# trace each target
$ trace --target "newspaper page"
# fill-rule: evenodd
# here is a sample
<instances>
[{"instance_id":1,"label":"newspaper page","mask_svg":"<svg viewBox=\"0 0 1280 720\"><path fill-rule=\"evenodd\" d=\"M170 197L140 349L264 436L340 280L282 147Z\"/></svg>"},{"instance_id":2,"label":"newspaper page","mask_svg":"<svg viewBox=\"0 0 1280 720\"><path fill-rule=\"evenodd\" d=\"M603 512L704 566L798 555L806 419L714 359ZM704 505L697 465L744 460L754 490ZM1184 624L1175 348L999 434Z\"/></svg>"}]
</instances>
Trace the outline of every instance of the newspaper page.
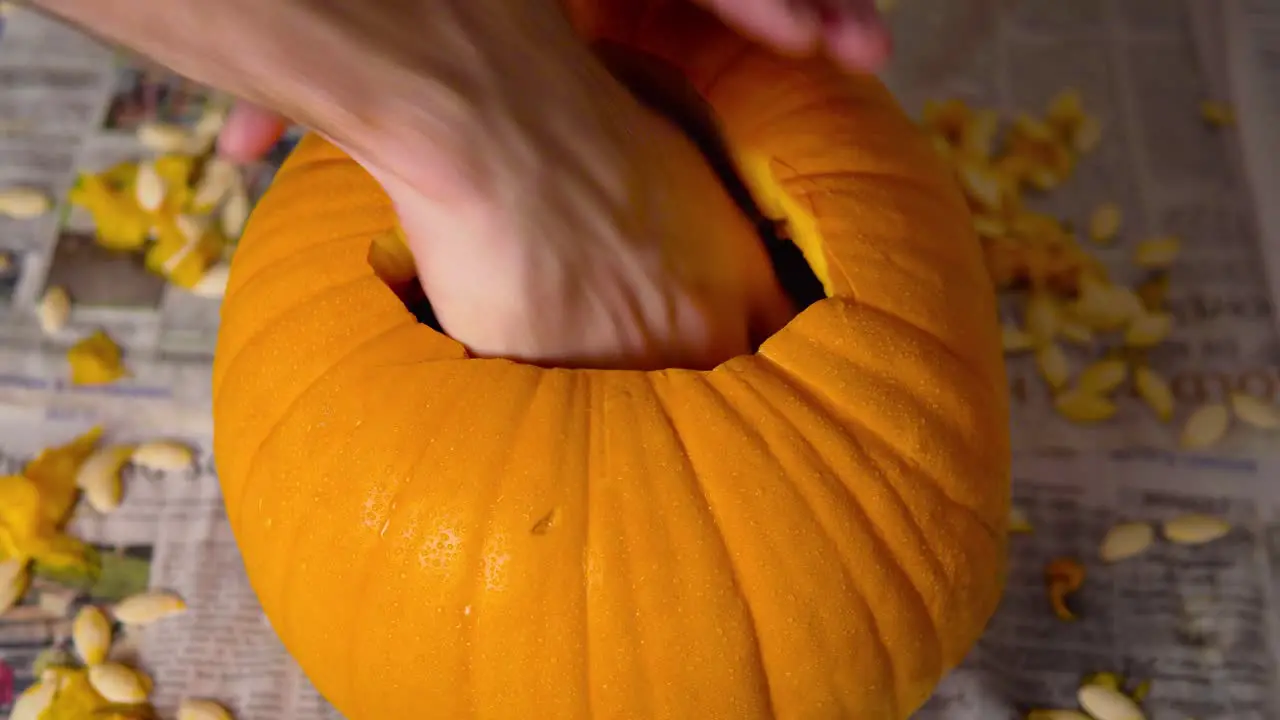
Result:
<instances>
[{"instance_id":1,"label":"newspaper page","mask_svg":"<svg viewBox=\"0 0 1280 720\"><path fill-rule=\"evenodd\" d=\"M1095 250L1121 278L1136 240L1171 233L1185 243L1169 289L1178 329L1149 362L1172 380L1180 415L1173 424L1158 423L1136 399L1123 401L1119 417L1097 428L1079 428L1058 418L1029 360L1012 357L1009 368L1014 409L1015 503L1034 531L1012 537L1007 594L988 632L961 669L949 676L919 718L1014 720L1031 708L1071 707L1082 675L1109 670L1152 685L1144 706L1153 720L1278 718L1275 599L1280 591L1280 495L1271 488L1280 462L1271 436L1240 427L1211 452L1179 452L1175 430L1189 409L1237 390L1275 400L1280 342L1266 268L1277 237L1262 215L1277 187L1267 174L1258 118L1276 117L1257 97L1280 97L1275 91L1274 0L899 0L891 13L899 55L885 79L913 113L927 100L955 97L1008 113L1039 111L1058 90L1075 86L1105 126L1104 140L1063 187L1040 199L1038 207L1082 227L1100 202L1117 202L1125 211L1123 243ZM157 707L168 714L182 693L218 698L242 719L329 720L339 717L307 682L265 621L246 579L222 509L209 452L209 360L217 327L217 302L160 283L141 268L100 252L86 218L65 210L48 219L0 222L0 335L0 462L11 470L39 450L101 423L114 440L178 437L200 450L200 461L187 473L153 478L131 468L124 507L105 519L82 507L73 528L102 552L101 578L85 589L40 579L15 610L0 619L0 713L31 680L31 660L51 643L66 647L72 608L87 602L107 603L144 586L177 590L192 604L189 614L130 636L121 648L155 676ZM99 169L140 153L133 131L143 120L191 123L217 95L115 53L33 12L11 11L0 39L0 184L34 184L62 197L78 171ZM1196 548L1160 541L1145 555L1114 566L1098 561L1098 543L1116 521L1160 522L1186 512L1206 512L1232 521L1228 537ZM126 347L133 376L109 388L75 388L66 383L65 344L94 327L104 327ZM1084 564L1088 579L1070 599L1076 622L1056 619L1045 592L1045 564L1068 556ZM67 285L78 300L65 336L43 338L32 311L46 286ZM1197 109L1207 99L1232 101L1241 116L1237 130L1207 127ZM260 190L290 146L286 141L253 178ZM1072 360L1083 364L1103 349L1080 348Z\"/></svg>"}]
</instances>

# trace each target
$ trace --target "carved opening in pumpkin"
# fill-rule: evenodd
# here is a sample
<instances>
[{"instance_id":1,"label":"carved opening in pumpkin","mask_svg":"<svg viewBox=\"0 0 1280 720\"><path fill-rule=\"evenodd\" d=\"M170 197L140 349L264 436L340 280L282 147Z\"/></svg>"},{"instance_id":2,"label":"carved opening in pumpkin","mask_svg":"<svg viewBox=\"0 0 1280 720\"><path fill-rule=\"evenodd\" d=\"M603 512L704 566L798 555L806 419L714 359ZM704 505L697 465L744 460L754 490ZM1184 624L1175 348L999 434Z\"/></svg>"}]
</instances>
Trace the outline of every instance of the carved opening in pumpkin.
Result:
<instances>
[{"instance_id":1,"label":"carved opening in pumpkin","mask_svg":"<svg viewBox=\"0 0 1280 720\"><path fill-rule=\"evenodd\" d=\"M785 224L768 217L760 208L737 169L732 155L725 142L713 110L677 68L656 57L615 43L599 42L593 48L604 66L645 105L676 123L696 145L735 203L752 223L770 258L776 276L798 313L826 296L822 282L814 272L798 246L789 239ZM420 322L443 334L430 302L413 274L413 261L400 242L388 238L371 246L369 260L375 270ZM754 338L756 346L766 338Z\"/></svg>"}]
</instances>

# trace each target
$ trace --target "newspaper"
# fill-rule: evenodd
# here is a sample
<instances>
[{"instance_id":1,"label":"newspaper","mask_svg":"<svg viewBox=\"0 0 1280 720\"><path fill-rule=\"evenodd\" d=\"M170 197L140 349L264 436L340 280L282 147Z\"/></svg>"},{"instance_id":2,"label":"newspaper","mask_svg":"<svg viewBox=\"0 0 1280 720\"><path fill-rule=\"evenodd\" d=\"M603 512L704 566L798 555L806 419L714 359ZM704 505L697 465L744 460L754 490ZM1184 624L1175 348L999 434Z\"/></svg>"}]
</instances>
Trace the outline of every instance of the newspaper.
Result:
<instances>
[{"instance_id":1,"label":"newspaper","mask_svg":"<svg viewBox=\"0 0 1280 720\"><path fill-rule=\"evenodd\" d=\"M899 55L885 79L913 113L928 99L955 97L1010 113L1041 108L1061 89L1076 86L1107 128L1102 143L1065 186L1040 200L1040 207L1081 227L1097 204L1113 200L1125 209L1125 243L1098 253L1123 278L1132 241L1162 233L1181 236L1186 251L1172 273L1171 304L1178 321L1174 339L1149 358L1173 382L1181 412L1239 389L1274 400L1280 388L1280 337L1271 290L1280 276L1280 225L1272 198L1280 197L1280 137L1271 128L1280 111L1280 0L900 0L891 12ZM1079 428L1056 417L1030 363L1015 357L1009 365L1014 411L1014 500L1035 530L1012 538L1007 594L984 639L917 717L1010 720L1035 707L1075 707L1074 693L1083 674L1109 670L1153 683L1145 706L1152 719L1280 719L1280 612L1280 492L1275 488L1280 452L1269 435L1239 427L1213 452L1179 452L1175 424L1160 424L1135 400L1124 400L1118 418L1098 428ZM216 697L246 719L323 720L340 717L318 695L280 645L248 586L222 510L210 456L209 361L217 326L217 303L153 281L140 270L98 255L83 216L64 212L35 222L0 221L0 251L12 260L0 278L0 463L11 471L25 457L101 422L113 438L180 437L201 451L191 473L152 478L132 471L123 508L105 520L82 508L73 529L102 549L103 576L93 587L74 590L43 579L0 624L0 709L30 681L32 656L53 643L67 643L70 609L83 602L107 602L147 585L180 591L194 607L190 615L126 638L141 664L155 674L157 707L169 714L181 693ZM38 14L11 10L0 39L0 183L36 184L62 196L79 170L97 169L140 152L131 131L144 118L190 123L216 95L121 56ZM67 337L103 326L125 345L134 376L108 388L70 388L58 338L43 339L33 317L34 304L51 281L71 286L78 303ZM1102 535L1118 520L1159 521L1187 511L1210 512L1233 521L1233 533L1212 545L1190 548L1161 542L1143 557L1108 567L1095 559ZM1087 566L1088 580L1072 601L1080 621L1065 624L1051 613L1044 587L1044 565L1058 557L1075 557ZM1235 129L1210 129L1197 114L1203 100L1230 101L1239 116ZM267 162L254 185L269 183L275 162Z\"/></svg>"}]
</instances>

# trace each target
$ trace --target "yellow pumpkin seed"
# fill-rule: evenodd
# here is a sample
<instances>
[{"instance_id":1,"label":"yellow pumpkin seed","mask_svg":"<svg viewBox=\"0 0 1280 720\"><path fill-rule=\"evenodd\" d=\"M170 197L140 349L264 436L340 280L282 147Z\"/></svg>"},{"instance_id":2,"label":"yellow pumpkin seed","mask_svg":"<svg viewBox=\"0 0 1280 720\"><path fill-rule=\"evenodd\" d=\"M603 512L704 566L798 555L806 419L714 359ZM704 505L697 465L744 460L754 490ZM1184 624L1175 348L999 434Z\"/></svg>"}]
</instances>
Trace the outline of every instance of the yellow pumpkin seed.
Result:
<instances>
[{"instance_id":1,"label":"yellow pumpkin seed","mask_svg":"<svg viewBox=\"0 0 1280 720\"><path fill-rule=\"evenodd\" d=\"M1149 348L1164 342L1171 333L1173 325L1173 316L1169 313L1159 312L1153 313L1143 312L1131 320L1126 330L1124 340L1126 346L1133 348Z\"/></svg>"},{"instance_id":2,"label":"yellow pumpkin seed","mask_svg":"<svg viewBox=\"0 0 1280 720\"><path fill-rule=\"evenodd\" d=\"M1037 365L1044 380L1055 390L1065 386L1070 376L1070 367L1068 359L1059 345L1051 343L1040 348L1036 354Z\"/></svg>"},{"instance_id":3,"label":"yellow pumpkin seed","mask_svg":"<svg viewBox=\"0 0 1280 720\"><path fill-rule=\"evenodd\" d=\"M205 166L200 179L195 188L192 203L197 211L205 212L210 211L222 201L232 189L239 179L239 170L232 162L219 158L213 158Z\"/></svg>"},{"instance_id":4,"label":"yellow pumpkin seed","mask_svg":"<svg viewBox=\"0 0 1280 720\"><path fill-rule=\"evenodd\" d=\"M1077 387L1084 392L1103 395L1111 393L1124 382L1128 373L1128 367L1124 361L1117 359L1104 359L1089 366L1082 372L1077 382Z\"/></svg>"},{"instance_id":5,"label":"yellow pumpkin seed","mask_svg":"<svg viewBox=\"0 0 1280 720\"><path fill-rule=\"evenodd\" d=\"M1091 345L1094 341L1093 331L1087 326L1073 320L1064 319L1059 328L1059 335L1065 340L1074 344L1084 346Z\"/></svg>"},{"instance_id":6,"label":"yellow pumpkin seed","mask_svg":"<svg viewBox=\"0 0 1280 720\"><path fill-rule=\"evenodd\" d=\"M1039 292L1031 295L1027 302L1026 309L1026 327L1028 332L1037 346L1041 346L1052 341L1058 332L1061 321L1060 309L1055 299L1046 292Z\"/></svg>"},{"instance_id":7,"label":"yellow pumpkin seed","mask_svg":"<svg viewBox=\"0 0 1280 720\"><path fill-rule=\"evenodd\" d=\"M1005 236L1008 230L1002 219L988 215L975 215L973 219L973 227L975 231L979 236L989 238L999 238Z\"/></svg>"},{"instance_id":8,"label":"yellow pumpkin seed","mask_svg":"<svg viewBox=\"0 0 1280 720\"><path fill-rule=\"evenodd\" d=\"M1012 533L1029 533L1033 531L1033 528L1025 513L1021 508L1011 507L1009 517L1008 530Z\"/></svg>"},{"instance_id":9,"label":"yellow pumpkin seed","mask_svg":"<svg viewBox=\"0 0 1280 720\"><path fill-rule=\"evenodd\" d=\"M1178 237L1167 237L1153 238L1140 242L1135 249L1134 261L1137 266L1148 269L1164 269L1172 265L1179 255L1181 248L1181 243Z\"/></svg>"},{"instance_id":10,"label":"yellow pumpkin seed","mask_svg":"<svg viewBox=\"0 0 1280 720\"><path fill-rule=\"evenodd\" d=\"M169 440L159 440L141 443L133 452L131 458L133 463L139 466L159 471L177 471L184 470L190 467L194 460L194 454L191 448L184 444Z\"/></svg>"},{"instance_id":11,"label":"yellow pumpkin seed","mask_svg":"<svg viewBox=\"0 0 1280 720\"><path fill-rule=\"evenodd\" d=\"M1147 367L1139 366L1134 371L1134 383L1138 394L1162 422L1167 422L1172 419L1174 411L1174 398L1171 387L1165 379Z\"/></svg>"},{"instance_id":12,"label":"yellow pumpkin seed","mask_svg":"<svg viewBox=\"0 0 1280 720\"><path fill-rule=\"evenodd\" d=\"M111 645L112 634L110 623L103 612L94 606L84 606L77 614L73 622L72 639L76 651L86 665L93 666L104 662Z\"/></svg>"},{"instance_id":13,"label":"yellow pumpkin seed","mask_svg":"<svg viewBox=\"0 0 1280 720\"><path fill-rule=\"evenodd\" d=\"M1169 520L1164 523L1162 528L1164 537L1175 544L1186 545L1200 545L1209 543L1222 538L1230 533L1232 525L1224 519L1206 514L1190 513Z\"/></svg>"},{"instance_id":14,"label":"yellow pumpkin seed","mask_svg":"<svg viewBox=\"0 0 1280 720\"><path fill-rule=\"evenodd\" d=\"M1082 685L1090 684L1103 686L1115 690L1122 690L1124 683L1124 678L1116 672L1100 671L1088 674L1082 681Z\"/></svg>"},{"instance_id":15,"label":"yellow pumpkin seed","mask_svg":"<svg viewBox=\"0 0 1280 720\"><path fill-rule=\"evenodd\" d=\"M87 458L77 472L76 483L83 490L86 501L94 510L102 514L108 514L118 509L122 499L123 491L120 473L122 468L130 459L134 451L133 446L117 445L98 449Z\"/></svg>"},{"instance_id":16,"label":"yellow pumpkin seed","mask_svg":"<svg viewBox=\"0 0 1280 720\"><path fill-rule=\"evenodd\" d=\"M1233 393L1230 397L1231 406L1235 416L1244 422L1254 427L1262 429L1273 429L1280 428L1280 410L1274 405L1254 396L1242 393Z\"/></svg>"},{"instance_id":17,"label":"yellow pumpkin seed","mask_svg":"<svg viewBox=\"0 0 1280 720\"><path fill-rule=\"evenodd\" d=\"M1146 720L1142 710L1132 699L1118 690L1096 684L1087 684L1078 689L1077 700L1087 714L1096 720Z\"/></svg>"},{"instance_id":18,"label":"yellow pumpkin seed","mask_svg":"<svg viewBox=\"0 0 1280 720\"><path fill-rule=\"evenodd\" d=\"M1104 562L1111 563L1134 557L1146 551L1153 544L1155 536L1154 528L1150 524L1139 522L1129 522L1116 525L1109 530L1104 538L1100 547L1100 557Z\"/></svg>"},{"instance_id":19,"label":"yellow pumpkin seed","mask_svg":"<svg viewBox=\"0 0 1280 720\"><path fill-rule=\"evenodd\" d=\"M59 690L60 680L55 677L47 680L43 679L28 687L16 700L11 708L9 720L41 720L52 705Z\"/></svg>"},{"instance_id":20,"label":"yellow pumpkin seed","mask_svg":"<svg viewBox=\"0 0 1280 720\"><path fill-rule=\"evenodd\" d=\"M1003 348L1006 353L1015 353L1028 351L1034 347L1034 339L1031 334L1012 324L1005 324L1002 328L1002 342Z\"/></svg>"},{"instance_id":21,"label":"yellow pumpkin seed","mask_svg":"<svg viewBox=\"0 0 1280 720\"><path fill-rule=\"evenodd\" d=\"M1084 391L1079 387L1058 396L1055 400L1055 409L1064 417L1074 422L1081 423L1101 422L1112 418L1117 410L1115 404L1108 398L1102 395Z\"/></svg>"},{"instance_id":22,"label":"yellow pumpkin seed","mask_svg":"<svg viewBox=\"0 0 1280 720\"><path fill-rule=\"evenodd\" d=\"M1116 237L1122 227L1123 215L1119 206L1114 203L1105 203L1097 208L1091 216L1089 224L1090 237L1097 242L1108 242Z\"/></svg>"},{"instance_id":23,"label":"yellow pumpkin seed","mask_svg":"<svg viewBox=\"0 0 1280 720\"><path fill-rule=\"evenodd\" d=\"M1073 316L1097 330L1109 331L1118 328L1147 312L1139 295L1129 288L1120 285L1108 284L1086 275L1081 279L1078 296L1072 308Z\"/></svg>"},{"instance_id":24,"label":"yellow pumpkin seed","mask_svg":"<svg viewBox=\"0 0 1280 720\"><path fill-rule=\"evenodd\" d=\"M37 317L43 332L47 335L55 335L65 327L69 319L71 308L71 300L66 290L60 286L52 286L47 288L41 299L37 308Z\"/></svg>"},{"instance_id":25,"label":"yellow pumpkin seed","mask_svg":"<svg viewBox=\"0 0 1280 720\"><path fill-rule=\"evenodd\" d=\"M173 154L187 151L192 146L194 139L191 133L181 126L176 124L159 122L145 122L137 128L136 135L140 143L149 150L161 154Z\"/></svg>"},{"instance_id":26,"label":"yellow pumpkin seed","mask_svg":"<svg viewBox=\"0 0 1280 720\"><path fill-rule=\"evenodd\" d=\"M240 238L250 214L250 202L247 194L242 185L234 185L227 196L220 215L220 226L225 236L231 239Z\"/></svg>"},{"instance_id":27,"label":"yellow pumpkin seed","mask_svg":"<svg viewBox=\"0 0 1280 720\"><path fill-rule=\"evenodd\" d=\"M17 604L25 593L29 580L29 561L12 558L0 561L0 616Z\"/></svg>"},{"instance_id":28,"label":"yellow pumpkin seed","mask_svg":"<svg viewBox=\"0 0 1280 720\"><path fill-rule=\"evenodd\" d=\"M961 165L959 169L959 177L963 188L971 199L983 207L989 209L997 209L1001 207L1003 198L1003 189L999 177L988 168L980 164L972 162L968 162Z\"/></svg>"},{"instance_id":29,"label":"yellow pumpkin seed","mask_svg":"<svg viewBox=\"0 0 1280 720\"><path fill-rule=\"evenodd\" d=\"M88 681L92 688L108 702L129 705L145 703L150 693L151 681L146 675L139 671L119 663L110 662L90 666L88 670Z\"/></svg>"},{"instance_id":30,"label":"yellow pumpkin seed","mask_svg":"<svg viewBox=\"0 0 1280 720\"><path fill-rule=\"evenodd\" d=\"M189 291L195 295L208 298L221 298L225 293L227 283L229 276L229 264L225 262L220 262L208 268L202 277Z\"/></svg>"},{"instance_id":31,"label":"yellow pumpkin seed","mask_svg":"<svg viewBox=\"0 0 1280 720\"><path fill-rule=\"evenodd\" d=\"M181 597L173 593L162 591L150 591L125 598L115 605L112 611L115 618L124 625L139 626L147 625L165 618L182 614L187 610L187 605Z\"/></svg>"},{"instance_id":32,"label":"yellow pumpkin seed","mask_svg":"<svg viewBox=\"0 0 1280 720\"><path fill-rule=\"evenodd\" d=\"M158 212L165 202L166 187L153 162L143 162L138 164L134 182L135 198L140 208L147 212Z\"/></svg>"},{"instance_id":33,"label":"yellow pumpkin seed","mask_svg":"<svg viewBox=\"0 0 1280 720\"><path fill-rule=\"evenodd\" d=\"M181 700L177 714L177 720L233 720L231 713L221 705L211 700L189 698Z\"/></svg>"},{"instance_id":34,"label":"yellow pumpkin seed","mask_svg":"<svg viewBox=\"0 0 1280 720\"><path fill-rule=\"evenodd\" d=\"M1211 403L1196 409L1188 418L1184 425L1181 437L1181 445L1188 449L1202 449L1210 447L1218 443L1226 434L1229 428L1230 414L1226 405L1219 403Z\"/></svg>"},{"instance_id":35,"label":"yellow pumpkin seed","mask_svg":"<svg viewBox=\"0 0 1280 720\"><path fill-rule=\"evenodd\" d=\"M48 194L39 189L27 187L11 187L4 189L0 189L0 215L19 220L29 220L45 215L52 209L53 203Z\"/></svg>"}]
</instances>

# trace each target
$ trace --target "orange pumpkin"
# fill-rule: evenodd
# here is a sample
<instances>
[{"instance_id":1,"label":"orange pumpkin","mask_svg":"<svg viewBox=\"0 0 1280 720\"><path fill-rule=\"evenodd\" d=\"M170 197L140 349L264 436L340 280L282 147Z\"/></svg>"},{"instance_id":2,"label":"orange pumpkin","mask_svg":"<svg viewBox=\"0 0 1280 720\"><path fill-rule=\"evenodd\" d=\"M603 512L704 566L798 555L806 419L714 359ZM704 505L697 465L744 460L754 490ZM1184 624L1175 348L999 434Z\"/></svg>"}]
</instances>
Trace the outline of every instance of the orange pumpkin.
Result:
<instances>
[{"instance_id":1,"label":"orange pumpkin","mask_svg":"<svg viewBox=\"0 0 1280 720\"><path fill-rule=\"evenodd\" d=\"M416 320L387 285L406 280L406 251L385 240L396 219L381 189L342 152L314 137L303 140L252 219L230 272L214 376L216 453L227 509L251 581L274 628L321 692L349 718L905 718L978 638L1002 591L1008 499L1007 401L992 292L962 196L885 89L870 77L850 79L823 63L775 57L684 4L658 5L639 15L585 3L577 10L582 32L626 45L678 67L714 110L742 175L763 210L784 221L828 293L760 347L709 372L565 370L470 358L459 344Z\"/></svg>"}]
</instances>

